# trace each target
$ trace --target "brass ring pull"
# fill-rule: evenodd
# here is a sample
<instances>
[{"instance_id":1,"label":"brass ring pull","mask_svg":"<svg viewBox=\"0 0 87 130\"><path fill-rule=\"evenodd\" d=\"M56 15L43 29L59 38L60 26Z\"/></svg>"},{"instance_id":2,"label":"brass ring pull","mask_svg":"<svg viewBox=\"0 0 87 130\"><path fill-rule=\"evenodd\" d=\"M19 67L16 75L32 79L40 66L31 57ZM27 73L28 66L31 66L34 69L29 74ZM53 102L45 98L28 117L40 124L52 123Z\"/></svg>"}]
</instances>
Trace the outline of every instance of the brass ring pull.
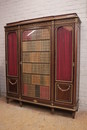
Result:
<instances>
[{"instance_id":1,"label":"brass ring pull","mask_svg":"<svg viewBox=\"0 0 87 130\"><path fill-rule=\"evenodd\" d=\"M70 84L69 87L66 89L62 89L59 85L59 83L57 86L59 89L60 90L63 92L68 91L70 88Z\"/></svg>"},{"instance_id":2,"label":"brass ring pull","mask_svg":"<svg viewBox=\"0 0 87 130\"><path fill-rule=\"evenodd\" d=\"M17 79L14 83L9 80L9 82L11 85L15 85L17 83Z\"/></svg>"}]
</instances>

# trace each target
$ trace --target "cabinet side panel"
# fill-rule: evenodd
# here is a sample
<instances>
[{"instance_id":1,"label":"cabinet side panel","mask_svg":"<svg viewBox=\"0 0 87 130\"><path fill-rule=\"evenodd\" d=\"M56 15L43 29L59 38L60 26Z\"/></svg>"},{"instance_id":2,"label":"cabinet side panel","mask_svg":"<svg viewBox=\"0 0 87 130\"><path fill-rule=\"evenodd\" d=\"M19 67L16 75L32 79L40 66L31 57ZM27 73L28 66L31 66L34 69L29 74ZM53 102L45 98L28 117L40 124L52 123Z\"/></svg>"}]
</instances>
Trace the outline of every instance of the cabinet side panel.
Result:
<instances>
[{"instance_id":1,"label":"cabinet side panel","mask_svg":"<svg viewBox=\"0 0 87 130\"><path fill-rule=\"evenodd\" d=\"M77 77L76 82L76 101L78 101L79 97L79 82L80 78L79 80L80 76L80 26L77 25L76 30L76 35L77 49L77 74L76 79Z\"/></svg>"}]
</instances>

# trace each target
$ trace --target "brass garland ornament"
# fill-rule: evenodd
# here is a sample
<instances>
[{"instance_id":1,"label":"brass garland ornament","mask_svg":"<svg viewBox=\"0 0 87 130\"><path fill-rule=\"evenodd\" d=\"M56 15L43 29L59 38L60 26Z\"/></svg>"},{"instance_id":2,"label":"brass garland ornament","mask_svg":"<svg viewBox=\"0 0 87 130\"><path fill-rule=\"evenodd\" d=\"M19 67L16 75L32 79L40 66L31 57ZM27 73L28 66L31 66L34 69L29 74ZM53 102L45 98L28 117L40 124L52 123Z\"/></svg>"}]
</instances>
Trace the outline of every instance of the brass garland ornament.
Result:
<instances>
[{"instance_id":1,"label":"brass garland ornament","mask_svg":"<svg viewBox=\"0 0 87 130\"><path fill-rule=\"evenodd\" d=\"M59 85L58 83L57 86L59 89L60 90L63 92L68 91L69 90L71 86L69 85L70 86L66 89L62 89Z\"/></svg>"},{"instance_id":2,"label":"brass garland ornament","mask_svg":"<svg viewBox=\"0 0 87 130\"><path fill-rule=\"evenodd\" d=\"M9 80L9 82L11 85L15 85L17 83L17 79L14 83Z\"/></svg>"}]
</instances>

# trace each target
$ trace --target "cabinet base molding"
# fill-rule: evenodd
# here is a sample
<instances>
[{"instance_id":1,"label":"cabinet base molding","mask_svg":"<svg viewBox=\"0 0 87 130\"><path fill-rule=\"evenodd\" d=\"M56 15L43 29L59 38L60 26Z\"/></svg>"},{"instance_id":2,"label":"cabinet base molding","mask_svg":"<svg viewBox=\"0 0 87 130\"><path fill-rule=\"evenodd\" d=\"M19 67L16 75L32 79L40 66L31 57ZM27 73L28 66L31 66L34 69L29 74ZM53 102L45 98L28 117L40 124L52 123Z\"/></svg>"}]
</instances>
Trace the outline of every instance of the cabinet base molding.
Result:
<instances>
[{"instance_id":1,"label":"cabinet base molding","mask_svg":"<svg viewBox=\"0 0 87 130\"><path fill-rule=\"evenodd\" d=\"M7 96L6 99L7 99L7 103L9 103L13 100L15 100L19 101L19 104L21 108L23 106L23 102L27 103L34 104L41 106L47 107L51 108L51 113L54 114L55 113L55 109L59 110L57 109L62 110L64 110L68 112L68 111L71 112L72 112L72 117L75 118L75 114L77 110L78 112L78 106L77 108L78 105L74 107L72 108L74 109L70 108L69 108L57 106L52 105L44 104L37 102L39 103L36 102L25 100L12 97Z\"/></svg>"}]
</instances>

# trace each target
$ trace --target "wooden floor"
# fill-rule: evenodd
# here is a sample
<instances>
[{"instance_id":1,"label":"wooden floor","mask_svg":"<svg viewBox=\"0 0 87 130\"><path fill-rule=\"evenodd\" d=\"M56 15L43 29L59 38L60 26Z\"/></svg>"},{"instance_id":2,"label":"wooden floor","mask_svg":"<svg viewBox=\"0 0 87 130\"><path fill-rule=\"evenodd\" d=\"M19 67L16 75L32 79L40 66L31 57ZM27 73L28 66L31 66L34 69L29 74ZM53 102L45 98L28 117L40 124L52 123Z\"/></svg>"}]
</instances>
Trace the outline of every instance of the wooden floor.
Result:
<instances>
[{"instance_id":1,"label":"wooden floor","mask_svg":"<svg viewBox=\"0 0 87 130\"><path fill-rule=\"evenodd\" d=\"M8 104L6 103L5 98L0 98L0 130L87 130L87 110L79 110L76 114L76 118L74 119L73 120L70 113L63 112L56 110L54 114L51 114L50 110L49 108L41 107L35 105L25 104L24 102L23 107L20 107L18 102L13 101Z\"/></svg>"}]
</instances>

